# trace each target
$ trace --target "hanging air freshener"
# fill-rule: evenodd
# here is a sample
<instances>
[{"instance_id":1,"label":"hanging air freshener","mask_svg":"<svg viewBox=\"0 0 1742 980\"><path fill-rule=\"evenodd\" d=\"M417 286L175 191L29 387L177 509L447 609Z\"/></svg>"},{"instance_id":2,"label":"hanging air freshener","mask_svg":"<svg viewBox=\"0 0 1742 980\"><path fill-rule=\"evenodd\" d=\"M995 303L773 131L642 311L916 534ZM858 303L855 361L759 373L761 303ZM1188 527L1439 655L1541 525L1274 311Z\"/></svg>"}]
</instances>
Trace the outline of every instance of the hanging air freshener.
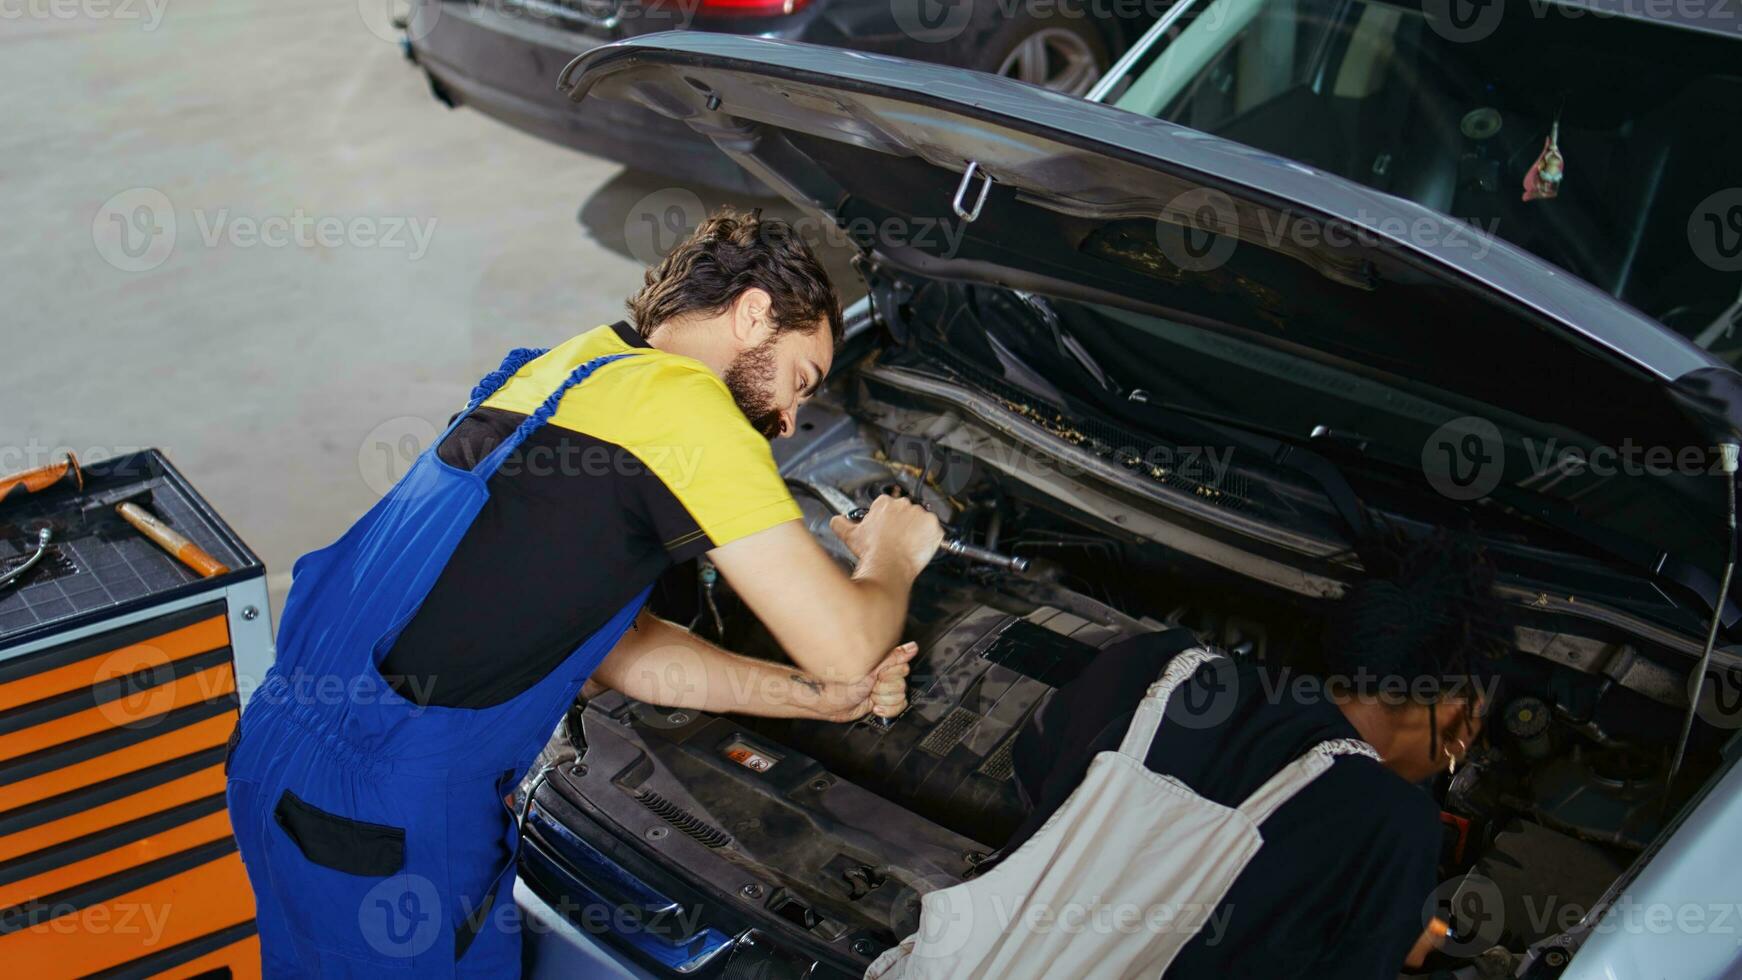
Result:
<instances>
[{"instance_id":1,"label":"hanging air freshener","mask_svg":"<svg viewBox=\"0 0 1742 980\"><path fill-rule=\"evenodd\" d=\"M1541 198L1557 198L1564 173L1564 160L1558 144L1559 119L1558 114L1541 153L1525 176L1522 200L1527 202Z\"/></svg>"}]
</instances>

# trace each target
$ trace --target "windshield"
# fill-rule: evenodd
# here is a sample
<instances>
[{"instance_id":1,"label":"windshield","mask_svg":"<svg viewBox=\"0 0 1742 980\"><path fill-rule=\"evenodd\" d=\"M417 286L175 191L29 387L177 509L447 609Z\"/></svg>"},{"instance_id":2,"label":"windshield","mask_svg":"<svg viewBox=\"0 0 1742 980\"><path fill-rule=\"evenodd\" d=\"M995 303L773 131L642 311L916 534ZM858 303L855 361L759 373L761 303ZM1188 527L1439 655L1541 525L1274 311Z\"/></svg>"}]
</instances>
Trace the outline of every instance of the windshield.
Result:
<instances>
[{"instance_id":1,"label":"windshield","mask_svg":"<svg viewBox=\"0 0 1742 980\"><path fill-rule=\"evenodd\" d=\"M1114 88L1113 104L1274 152L1473 223L1583 278L1671 327L1732 364L1742 360L1742 191L1742 40L1535 4L1494 4L1495 16L1467 24L1429 19L1418 6L1363 0L1215 0L1198 4L1176 37L1157 48Z\"/></svg>"}]
</instances>

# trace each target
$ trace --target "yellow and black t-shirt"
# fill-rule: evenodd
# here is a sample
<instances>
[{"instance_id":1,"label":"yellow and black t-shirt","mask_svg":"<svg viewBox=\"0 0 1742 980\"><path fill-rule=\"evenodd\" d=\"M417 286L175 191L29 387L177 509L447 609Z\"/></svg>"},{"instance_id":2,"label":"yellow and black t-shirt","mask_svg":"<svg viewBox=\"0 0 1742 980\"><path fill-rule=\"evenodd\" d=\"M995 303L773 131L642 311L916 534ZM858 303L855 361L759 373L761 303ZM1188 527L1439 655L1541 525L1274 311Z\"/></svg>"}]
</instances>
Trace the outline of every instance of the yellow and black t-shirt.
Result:
<instances>
[{"instance_id":1,"label":"yellow and black t-shirt","mask_svg":"<svg viewBox=\"0 0 1742 980\"><path fill-rule=\"evenodd\" d=\"M472 468L543 402L577 366L603 355L629 353L570 390L550 422L531 435L488 481L490 496L422 605L381 663L381 670L404 696L423 704L473 708L504 702L543 678L620 608L673 564L802 515L778 472L768 441L750 426L721 380L698 361L652 349L628 324L620 323L581 334L528 364L456 429L437 450L450 465Z\"/></svg>"}]
</instances>

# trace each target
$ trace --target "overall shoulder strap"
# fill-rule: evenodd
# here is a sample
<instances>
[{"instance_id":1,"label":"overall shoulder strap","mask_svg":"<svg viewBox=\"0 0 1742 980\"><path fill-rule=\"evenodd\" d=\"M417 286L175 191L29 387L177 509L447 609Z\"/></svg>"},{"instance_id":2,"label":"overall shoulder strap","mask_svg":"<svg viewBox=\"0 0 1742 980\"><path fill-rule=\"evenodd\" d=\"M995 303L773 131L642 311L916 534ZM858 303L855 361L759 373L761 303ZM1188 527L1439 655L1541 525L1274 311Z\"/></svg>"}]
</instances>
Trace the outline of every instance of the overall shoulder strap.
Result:
<instances>
[{"instance_id":1,"label":"overall shoulder strap","mask_svg":"<svg viewBox=\"0 0 1742 980\"><path fill-rule=\"evenodd\" d=\"M1123 754L1144 763L1164 713L1167 703L1176 688L1187 680L1204 664L1217 658L1221 655L1200 646L1177 653L1167 665L1161 678L1152 685L1139 705L1119 750Z\"/></svg>"},{"instance_id":2,"label":"overall shoulder strap","mask_svg":"<svg viewBox=\"0 0 1742 980\"><path fill-rule=\"evenodd\" d=\"M511 377L528 363L548 352L549 348L515 348L507 354L498 368L480 380L472 391L466 411L468 413L475 409L491 396Z\"/></svg>"},{"instance_id":3,"label":"overall shoulder strap","mask_svg":"<svg viewBox=\"0 0 1742 980\"><path fill-rule=\"evenodd\" d=\"M609 363L635 355L626 352L594 358L575 368L535 411L530 415L477 466L473 472L486 479L493 475L507 457L513 452L535 431L548 422L569 390L584 381L598 369Z\"/></svg>"},{"instance_id":4,"label":"overall shoulder strap","mask_svg":"<svg viewBox=\"0 0 1742 980\"><path fill-rule=\"evenodd\" d=\"M1358 739L1331 739L1318 744L1275 774L1237 808L1256 824L1260 824L1278 808L1329 768L1338 756L1359 754L1381 762L1379 754L1367 743Z\"/></svg>"},{"instance_id":5,"label":"overall shoulder strap","mask_svg":"<svg viewBox=\"0 0 1742 980\"><path fill-rule=\"evenodd\" d=\"M475 385L465 408L454 416L445 430L427 449L433 451L445 442L458 426L509 379L528 363L547 352L549 348L515 348L507 354L498 368L485 376Z\"/></svg>"}]
</instances>

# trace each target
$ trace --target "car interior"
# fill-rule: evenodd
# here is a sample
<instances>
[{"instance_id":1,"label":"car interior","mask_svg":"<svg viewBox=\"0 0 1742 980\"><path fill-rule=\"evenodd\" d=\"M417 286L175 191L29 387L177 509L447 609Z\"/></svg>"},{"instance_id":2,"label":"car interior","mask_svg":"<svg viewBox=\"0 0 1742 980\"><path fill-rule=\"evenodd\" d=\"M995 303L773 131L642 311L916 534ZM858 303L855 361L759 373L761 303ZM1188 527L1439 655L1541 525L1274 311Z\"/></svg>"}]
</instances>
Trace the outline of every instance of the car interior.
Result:
<instances>
[{"instance_id":1,"label":"car interior","mask_svg":"<svg viewBox=\"0 0 1742 980\"><path fill-rule=\"evenodd\" d=\"M1687 227L1710 192L1735 185L1742 172L1742 128L1733 124L1742 97L1742 61L1734 41L1681 29L1574 12L1500 19L1492 34L1475 41L1453 41L1436 30L1417 6L1370 0L1222 0L1205 6L1117 98L1114 104L1269 151L1450 214L1519 245L1672 327L1733 364L1742 356L1734 321L1742 306L1735 277L1690 258ZM1564 158L1565 177L1558 196L1524 201L1523 182L1552 133Z\"/></svg>"}]
</instances>

